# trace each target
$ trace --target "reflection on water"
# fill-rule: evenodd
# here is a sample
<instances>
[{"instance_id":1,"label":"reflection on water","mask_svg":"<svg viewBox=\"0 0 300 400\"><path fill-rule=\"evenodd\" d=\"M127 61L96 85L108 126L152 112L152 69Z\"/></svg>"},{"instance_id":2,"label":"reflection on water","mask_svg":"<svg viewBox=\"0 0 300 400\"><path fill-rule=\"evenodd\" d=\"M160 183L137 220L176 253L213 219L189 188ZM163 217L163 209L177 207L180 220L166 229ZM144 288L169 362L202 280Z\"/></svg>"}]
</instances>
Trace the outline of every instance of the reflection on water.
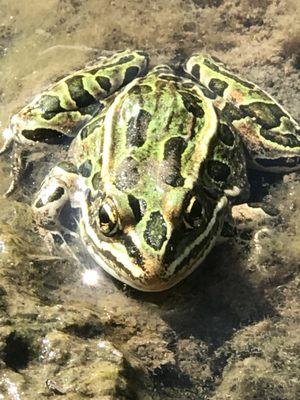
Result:
<instances>
[{"instance_id":1,"label":"reflection on water","mask_svg":"<svg viewBox=\"0 0 300 400\"><path fill-rule=\"evenodd\" d=\"M99 274L97 270L87 269L82 273L82 281L84 285L91 286L97 286L99 279Z\"/></svg>"}]
</instances>

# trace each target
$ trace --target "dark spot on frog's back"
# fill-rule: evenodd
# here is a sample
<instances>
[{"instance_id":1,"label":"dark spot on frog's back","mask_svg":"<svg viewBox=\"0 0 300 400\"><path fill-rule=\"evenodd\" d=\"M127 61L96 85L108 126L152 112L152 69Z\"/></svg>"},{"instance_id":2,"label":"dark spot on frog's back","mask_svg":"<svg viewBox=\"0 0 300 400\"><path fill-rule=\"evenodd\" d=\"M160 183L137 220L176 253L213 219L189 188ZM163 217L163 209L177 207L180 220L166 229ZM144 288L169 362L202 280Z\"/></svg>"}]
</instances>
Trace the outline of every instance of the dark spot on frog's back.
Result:
<instances>
[{"instance_id":1,"label":"dark spot on frog's back","mask_svg":"<svg viewBox=\"0 0 300 400\"><path fill-rule=\"evenodd\" d=\"M44 204L42 200L40 198L35 204L35 208L40 208L44 206Z\"/></svg>"},{"instance_id":2,"label":"dark spot on frog's back","mask_svg":"<svg viewBox=\"0 0 300 400\"><path fill-rule=\"evenodd\" d=\"M200 68L199 64L195 64L192 68L191 70L191 74L198 80L200 80Z\"/></svg>"},{"instance_id":3,"label":"dark spot on frog's back","mask_svg":"<svg viewBox=\"0 0 300 400\"><path fill-rule=\"evenodd\" d=\"M232 131L226 124L220 123L218 131L220 140L226 145L231 147L234 145L235 141L234 133Z\"/></svg>"},{"instance_id":4,"label":"dark spot on frog's back","mask_svg":"<svg viewBox=\"0 0 300 400\"><path fill-rule=\"evenodd\" d=\"M246 81L231 73L221 68L212 61L208 60L210 59L206 59L203 61L204 65L205 65L211 69L216 72L218 72L224 76L225 76L246 87L250 89L254 89L255 87L255 85L250 82Z\"/></svg>"},{"instance_id":5,"label":"dark spot on frog's back","mask_svg":"<svg viewBox=\"0 0 300 400\"><path fill-rule=\"evenodd\" d=\"M79 166L78 170L80 174L84 177L89 177L91 174L92 168L92 164L91 160L87 160Z\"/></svg>"},{"instance_id":6,"label":"dark spot on frog's back","mask_svg":"<svg viewBox=\"0 0 300 400\"><path fill-rule=\"evenodd\" d=\"M103 119L101 118L95 118L87 125L83 127L80 131L80 137L83 141L85 139L91 134L95 131L95 129L99 128L103 122Z\"/></svg>"},{"instance_id":7,"label":"dark spot on frog's back","mask_svg":"<svg viewBox=\"0 0 300 400\"><path fill-rule=\"evenodd\" d=\"M55 190L47 200L47 203L50 203L58 200L64 195L65 191L66 190L62 187L57 187ZM41 198L39 199L37 203L35 205L36 208L40 208L44 206L45 205Z\"/></svg>"},{"instance_id":8,"label":"dark spot on frog's back","mask_svg":"<svg viewBox=\"0 0 300 400\"><path fill-rule=\"evenodd\" d=\"M140 176L138 169L138 164L136 160L131 157L128 157L123 160L119 165L116 172L115 179L115 183L116 187L120 190L133 189L131 188L135 187L139 180Z\"/></svg>"},{"instance_id":9,"label":"dark spot on frog's back","mask_svg":"<svg viewBox=\"0 0 300 400\"><path fill-rule=\"evenodd\" d=\"M142 199L138 199L134 196L130 194L129 196L128 194L128 199L129 205L134 215L137 224L138 223L141 221L141 220L143 216L146 211L147 207L146 201Z\"/></svg>"},{"instance_id":10,"label":"dark spot on frog's back","mask_svg":"<svg viewBox=\"0 0 300 400\"><path fill-rule=\"evenodd\" d=\"M132 147L136 146L137 147L141 147L145 143L147 136L147 131L148 125L152 117L150 113L142 109L140 109L137 115L133 117L131 117L128 123L127 132L126 131L127 146Z\"/></svg>"},{"instance_id":11,"label":"dark spot on frog's back","mask_svg":"<svg viewBox=\"0 0 300 400\"><path fill-rule=\"evenodd\" d=\"M250 116L256 118L257 122L265 129L271 129L276 127L280 125L281 117L285 116L285 113L275 104L260 102L254 102L247 105L241 105L240 108L245 114Z\"/></svg>"},{"instance_id":12,"label":"dark spot on frog's back","mask_svg":"<svg viewBox=\"0 0 300 400\"><path fill-rule=\"evenodd\" d=\"M36 128L38 129L30 130L24 130L22 131L22 135L27 139L39 142L50 144L65 144L71 140L63 134L55 130L50 129L46 128Z\"/></svg>"},{"instance_id":13,"label":"dark spot on frog's back","mask_svg":"<svg viewBox=\"0 0 300 400\"><path fill-rule=\"evenodd\" d=\"M68 86L69 92L71 97L75 102L78 108L85 107L94 102L96 102L94 98L88 91L84 89L83 84L83 77L79 75L75 75L65 81Z\"/></svg>"},{"instance_id":14,"label":"dark spot on frog's back","mask_svg":"<svg viewBox=\"0 0 300 400\"><path fill-rule=\"evenodd\" d=\"M186 89L193 89L195 87L195 83L191 81L185 81L182 83L182 87Z\"/></svg>"},{"instance_id":15,"label":"dark spot on frog's back","mask_svg":"<svg viewBox=\"0 0 300 400\"><path fill-rule=\"evenodd\" d=\"M144 234L144 238L147 244L155 250L160 250L163 244L167 238L167 229L165 221L162 215L159 211L156 211L151 213L147 222L146 227Z\"/></svg>"},{"instance_id":16,"label":"dark spot on frog's back","mask_svg":"<svg viewBox=\"0 0 300 400\"><path fill-rule=\"evenodd\" d=\"M141 89L141 93L144 95L152 92L153 91L151 86L150 86L146 84L140 84L139 86Z\"/></svg>"},{"instance_id":17,"label":"dark spot on frog's back","mask_svg":"<svg viewBox=\"0 0 300 400\"><path fill-rule=\"evenodd\" d=\"M80 132L80 138L83 140L87 138L91 132L89 128L87 127L83 127Z\"/></svg>"},{"instance_id":18,"label":"dark spot on frog's back","mask_svg":"<svg viewBox=\"0 0 300 400\"><path fill-rule=\"evenodd\" d=\"M140 85L136 85L132 87L128 92L129 95L141 95L141 87Z\"/></svg>"},{"instance_id":19,"label":"dark spot on frog's back","mask_svg":"<svg viewBox=\"0 0 300 400\"><path fill-rule=\"evenodd\" d=\"M203 64L211 69L216 72L219 72L220 70L220 68L212 61L207 58L205 58L203 62Z\"/></svg>"},{"instance_id":20,"label":"dark spot on frog's back","mask_svg":"<svg viewBox=\"0 0 300 400\"><path fill-rule=\"evenodd\" d=\"M103 103L102 103L99 101L95 102L97 103L90 104L84 107L81 107L80 109L80 113L83 115L89 115L94 116L100 113L104 107Z\"/></svg>"},{"instance_id":21,"label":"dark spot on frog's back","mask_svg":"<svg viewBox=\"0 0 300 400\"><path fill-rule=\"evenodd\" d=\"M164 182L168 185L172 186L173 187L182 187L184 184L184 179L180 173L178 171L174 170L173 172L169 174L165 177Z\"/></svg>"},{"instance_id":22,"label":"dark spot on frog's back","mask_svg":"<svg viewBox=\"0 0 300 400\"><path fill-rule=\"evenodd\" d=\"M109 78L103 76L99 76L95 78L100 87L106 91L107 92L109 92L111 88L112 85L111 84Z\"/></svg>"},{"instance_id":23,"label":"dark spot on frog's back","mask_svg":"<svg viewBox=\"0 0 300 400\"><path fill-rule=\"evenodd\" d=\"M59 113L66 111L65 109L60 106L60 101L58 97L56 96L48 95L44 95L39 99L38 104L38 106L41 110L43 112L42 117L47 120L49 120Z\"/></svg>"},{"instance_id":24,"label":"dark spot on frog's back","mask_svg":"<svg viewBox=\"0 0 300 400\"><path fill-rule=\"evenodd\" d=\"M181 168L181 157L187 146L186 141L181 137L172 137L165 143L164 150L164 159L167 163L166 172L167 170L167 175L165 175L164 182L169 185L175 187L183 186L184 180L180 172Z\"/></svg>"},{"instance_id":25,"label":"dark spot on frog's back","mask_svg":"<svg viewBox=\"0 0 300 400\"><path fill-rule=\"evenodd\" d=\"M204 112L201 99L200 99L191 93L183 91L179 92L182 98L184 105L188 112L192 113L196 118L201 118L204 116Z\"/></svg>"},{"instance_id":26,"label":"dark spot on frog's back","mask_svg":"<svg viewBox=\"0 0 300 400\"><path fill-rule=\"evenodd\" d=\"M300 147L300 137L294 134L290 134L286 133L281 135L276 132L275 132L261 128L260 131L261 136L262 136L268 140L283 146L288 147Z\"/></svg>"},{"instance_id":27,"label":"dark spot on frog's back","mask_svg":"<svg viewBox=\"0 0 300 400\"><path fill-rule=\"evenodd\" d=\"M141 97L150 93L153 91L150 85L143 83L139 82L138 84L130 88L130 89L128 92L129 95L136 95L141 96L138 99L141 104L143 103L143 98Z\"/></svg>"},{"instance_id":28,"label":"dark spot on frog's back","mask_svg":"<svg viewBox=\"0 0 300 400\"><path fill-rule=\"evenodd\" d=\"M213 78L212 78L209 83L209 89L210 89L219 96L223 96L224 92L228 86L228 83L225 82L219 79Z\"/></svg>"},{"instance_id":29,"label":"dark spot on frog's back","mask_svg":"<svg viewBox=\"0 0 300 400\"><path fill-rule=\"evenodd\" d=\"M100 67L92 68L88 70L88 73L96 75L100 73L104 69L112 68L117 66L120 65L130 62L134 59L134 55L129 55L127 56L121 57L120 59L116 59L114 62L105 64L105 63L101 66Z\"/></svg>"},{"instance_id":30,"label":"dark spot on frog's back","mask_svg":"<svg viewBox=\"0 0 300 400\"><path fill-rule=\"evenodd\" d=\"M133 80L134 78L138 76L139 72L139 67L135 66L130 66L132 67L128 67L126 70L124 78L122 85L123 86L127 84Z\"/></svg>"},{"instance_id":31,"label":"dark spot on frog's back","mask_svg":"<svg viewBox=\"0 0 300 400\"><path fill-rule=\"evenodd\" d=\"M226 103L225 107L222 109L221 113L221 117L222 117L227 121L230 123L236 120L239 120L243 118L244 117L244 113L238 109L238 108L233 105L229 103Z\"/></svg>"},{"instance_id":32,"label":"dark spot on frog's back","mask_svg":"<svg viewBox=\"0 0 300 400\"><path fill-rule=\"evenodd\" d=\"M176 137L172 137L166 141L165 145L164 146L164 159L166 160L170 158L174 159L178 164L180 164L182 155L187 146L187 142L182 137L178 136Z\"/></svg>"},{"instance_id":33,"label":"dark spot on frog's back","mask_svg":"<svg viewBox=\"0 0 300 400\"><path fill-rule=\"evenodd\" d=\"M77 174L78 171L77 170L76 166L72 163L68 161L63 161L58 164L58 167L62 168L63 170L69 173L72 173Z\"/></svg>"},{"instance_id":34,"label":"dark spot on frog's back","mask_svg":"<svg viewBox=\"0 0 300 400\"><path fill-rule=\"evenodd\" d=\"M116 65L120 65L133 61L134 57L134 55L129 55L122 57L114 64Z\"/></svg>"}]
</instances>

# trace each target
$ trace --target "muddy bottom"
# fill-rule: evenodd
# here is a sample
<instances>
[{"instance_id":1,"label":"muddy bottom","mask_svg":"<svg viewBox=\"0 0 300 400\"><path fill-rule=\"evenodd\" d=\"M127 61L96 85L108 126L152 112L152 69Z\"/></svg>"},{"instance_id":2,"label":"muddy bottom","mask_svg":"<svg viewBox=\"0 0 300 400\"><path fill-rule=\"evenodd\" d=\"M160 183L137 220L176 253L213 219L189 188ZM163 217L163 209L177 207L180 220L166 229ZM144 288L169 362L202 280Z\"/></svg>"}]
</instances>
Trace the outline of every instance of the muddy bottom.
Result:
<instances>
[{"instance_id":1,"label":"muddy bottom","mask_svg":"<svg viewBox=\"0 0 300 400\"><path fill-rule=\"evenodd\" d=\"M181 284L163 293L141 293L123 285L98 269L77 240L71 240L68 247L42 238L36 230L30 206L34 193L53 164L65 156L65 150L55 146L49 155L39 154L23 180L20 190L9 199L0 198L0 399L16 400L55 399L135 399L252 400L256 399L295 400L299 397L299 299L297 294L300 253L299 230L300 183L297 174L262 179L253 174L252 182L280 212L280 221L270 225L268 234L244 241L236 238L215 248L200 268ZM299 4L297 0L259 1L185 0L157 1L51 0L44 4L39 1L0 1L0 127L6 127L10 116L52 81L94 60L105 51L140 48L151 53L152 63L182 61L195 51L212 53L241 75L257 83L275 97L296 119L300 117L300 90L299 81L300 55ZM1 194L9 186L10 155L0 158Z\"/></svg>"}]
</instances>

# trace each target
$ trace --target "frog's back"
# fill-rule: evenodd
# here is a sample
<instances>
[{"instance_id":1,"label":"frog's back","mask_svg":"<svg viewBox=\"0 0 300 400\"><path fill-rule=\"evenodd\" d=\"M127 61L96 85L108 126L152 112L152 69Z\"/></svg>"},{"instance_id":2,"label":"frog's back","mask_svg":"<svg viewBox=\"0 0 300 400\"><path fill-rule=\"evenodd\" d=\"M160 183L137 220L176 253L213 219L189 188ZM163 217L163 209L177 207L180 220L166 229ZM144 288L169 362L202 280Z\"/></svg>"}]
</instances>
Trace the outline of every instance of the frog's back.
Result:
<instances>
[{"instance_id":1,"label":"frog's back","mask_svg":"<svg viewBox=\"0 0 300 400\"><path fill-rule=\"evenodd\" d=\"M72 151L80 172L88 170L91 185L97 190L101 181L101 190L108 192L113 188L124 193L140 198L145 197L145 190L150 195L146 198L151 202L151 209L161 209L163 201L163 193L174 197L180 193L180 198L197 186L207 187L209 192L220 197L225 189L234 187L236 179L243 191L247 185L243 172L244 160L239 149L239 140L227 127L218 121L213 103L203 92L200 86L189 79L176 75L162 66L156 69L143 78L138 78L112 99L102 113L83 128L74 144ZM234 171L230 166L234 160L235 166Z\"/></svg>"},{"instance_id":2,"label":"frog's back","mask_svg":"<svg viewBox=\"0 0 300 400\"><path fill-rule=\"evenodd\" d=\"M145 185L149 191L158 192L164 192L176 188L191 187L199 172L199 168L206 155L207 145L202 145L202 152L199 146L203 142L209 142L216 132L216 118L206 118L208 113L215 114L212 105L203 102L200 96L184 86L185 79L174 75L162 73L155 71L144 78L139 79L117 96L105 119L103 145L103 176L107 178L121 191L129 191L137 196L145 193Z\"/></svg>"}]
</instances>

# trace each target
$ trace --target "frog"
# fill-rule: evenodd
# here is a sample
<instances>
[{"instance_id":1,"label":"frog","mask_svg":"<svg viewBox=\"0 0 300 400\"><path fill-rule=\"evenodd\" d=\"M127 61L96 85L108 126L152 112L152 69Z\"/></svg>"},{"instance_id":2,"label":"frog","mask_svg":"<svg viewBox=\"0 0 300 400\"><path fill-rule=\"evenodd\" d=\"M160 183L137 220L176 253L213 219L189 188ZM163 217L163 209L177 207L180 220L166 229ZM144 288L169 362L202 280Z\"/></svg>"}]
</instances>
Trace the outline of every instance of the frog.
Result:
<instances>
[{"instance_id":1,"label":"frog","mask_svg":"<svg viewBox=\"0 0 300 400\"><path fill-rule=\"evenodd\" d=\"M249 169L281 174L300 170L300 127L294 118L270 95L255 84L234 74L217 58L199 53L194 54L183 64L162 64L150 67L150 56L141 50L126 50L103 57L84 68L70 74L50 85L10 119L10 124L3 134L5 141L0 153L4 153L14 147L13 179L8 195L18 186L24 165L22 154L35 150L41 144L50 147L67 139L69 143L68 156L52 168L44 180L32 205L38 224L50 232L62 229L59 216L67 203L80 210L79 235L87 251L99 266L116 279L140 291L159 292L173 287L193 272L206 258L221 237L234 207L246 205L251 192L248 176Z\"/></svg>"}]
</instances>

